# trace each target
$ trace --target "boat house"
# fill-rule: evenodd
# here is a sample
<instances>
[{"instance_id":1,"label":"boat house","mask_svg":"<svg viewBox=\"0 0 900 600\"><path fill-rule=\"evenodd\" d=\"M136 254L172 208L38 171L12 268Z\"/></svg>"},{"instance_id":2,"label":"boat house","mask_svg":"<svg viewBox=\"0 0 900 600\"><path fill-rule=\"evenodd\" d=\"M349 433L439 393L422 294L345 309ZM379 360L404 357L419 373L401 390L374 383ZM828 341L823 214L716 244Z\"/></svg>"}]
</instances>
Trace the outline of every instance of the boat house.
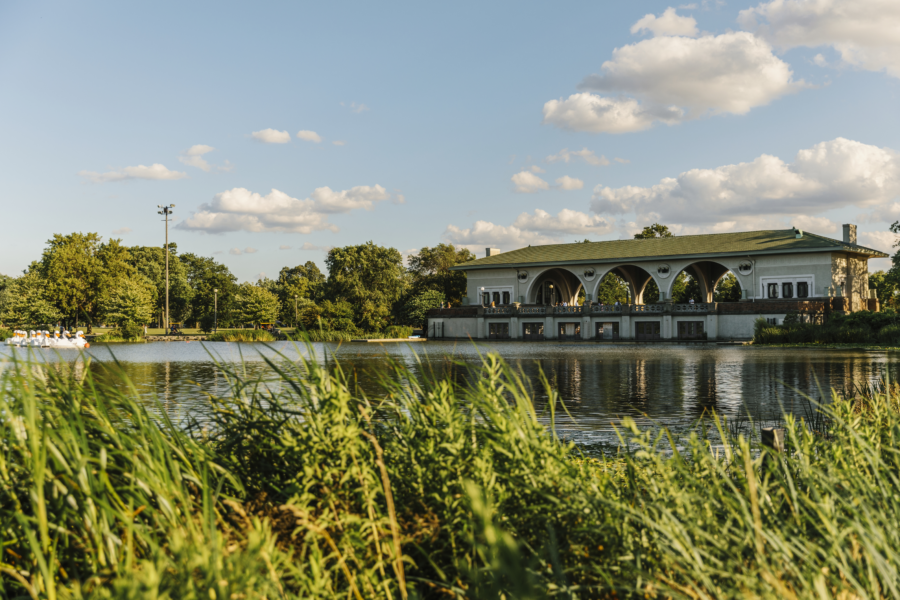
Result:
<instances>
[{"instance_id":1,"label":"boat house","mask_svg":"<svg viewBox=\"0 0 900 600\"><path fill-rule=\"evenodd\" d=\"M855 225L844 225L842 241L794 229L745 232L533 246L503 253L487 248L486 257L452 267L466 272L469 287L461 306L430 310L428 316L428 336L434 338L540 340L742 340L752 338L754 321L761 317L780 325L788 314L797 313L799 319L820 321L832 313L844 314L861 310L878 310L878 301L868 283L868 260L889 255L857 244ZM625 304L598 304L599 283L612 272L626 282L629 299ZM698 282L701 297L698 303L673 303L672 288L682 270ZM741 287L741 299L735 302L713 302L717 283L730 270ZM649 282L655 282L659 298L646 298Z\"/></svg>"}]
</instances>

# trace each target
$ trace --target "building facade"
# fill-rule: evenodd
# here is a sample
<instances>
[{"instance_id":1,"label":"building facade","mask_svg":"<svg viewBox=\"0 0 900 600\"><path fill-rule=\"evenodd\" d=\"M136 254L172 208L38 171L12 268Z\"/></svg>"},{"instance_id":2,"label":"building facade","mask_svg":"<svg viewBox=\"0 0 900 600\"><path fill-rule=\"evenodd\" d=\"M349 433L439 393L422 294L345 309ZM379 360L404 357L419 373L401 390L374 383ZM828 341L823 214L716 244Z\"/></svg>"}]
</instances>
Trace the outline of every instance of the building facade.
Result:
<instances>
[{"instance_id":1,"label":"building facade","mask_svg":"<svg viewBox=\"0 0 900 600\"><path fill-rule=\"evenodd\" d=\"M488 248L487 256L452 268L467 272L468 290L462 306L431 310L428 319L428 337L465 339L656 340L739 340L752 338L754 321L761 317L779 325L787 314L797 312L802 320L822 320L830 314L878 309L878 303L868 285L868 260L888 255L856 244L856 225L844 225L843 241L793 229L581 243L530 247L504 253ZM601 280L612 272L627 282L629 303L605 306L596 301ZM681 271L696 279L700 289L700 302L687 304L672 303L672 287ZM741 287L741 301L716 304L712 299L718 281L730 271ZM644 298L651 280L659 292L659 298Z\"/></svg>"}]
</instances>

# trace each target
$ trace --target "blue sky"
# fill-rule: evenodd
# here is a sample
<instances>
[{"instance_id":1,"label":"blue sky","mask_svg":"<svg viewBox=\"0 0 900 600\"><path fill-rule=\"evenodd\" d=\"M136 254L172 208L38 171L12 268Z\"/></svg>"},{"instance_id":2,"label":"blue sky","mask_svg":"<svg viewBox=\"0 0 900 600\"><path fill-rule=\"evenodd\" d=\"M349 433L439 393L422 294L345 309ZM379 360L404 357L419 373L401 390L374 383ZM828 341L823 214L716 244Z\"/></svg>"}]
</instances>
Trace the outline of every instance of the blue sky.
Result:
<instances>
[{"instance_id":1,"label":"blue sky","mask_svg":"<svg viewBox=\"0 0 900 600\"><path fill-rule=\"evenodd\" d=\"M2 3L0 9L0 162L3 166L6 252L0 253L0 273L17 274L37 257L52 234L91 230L133 245L162 245L163 229L155 205L174 202L176 220L169 237L183 250L216 257L244 281L313 259L322 266L326 248L369 241L407 251L447 240L483 253L486 245L508 250L521 245L623 238L658 219L681 234L791 226L840 238L840 223L859 223L861 243L891 251L889 224L900 217L900 3L786 0L770 3L571 2L567 3L283 3Z\"/></svg>"}]
</instances>

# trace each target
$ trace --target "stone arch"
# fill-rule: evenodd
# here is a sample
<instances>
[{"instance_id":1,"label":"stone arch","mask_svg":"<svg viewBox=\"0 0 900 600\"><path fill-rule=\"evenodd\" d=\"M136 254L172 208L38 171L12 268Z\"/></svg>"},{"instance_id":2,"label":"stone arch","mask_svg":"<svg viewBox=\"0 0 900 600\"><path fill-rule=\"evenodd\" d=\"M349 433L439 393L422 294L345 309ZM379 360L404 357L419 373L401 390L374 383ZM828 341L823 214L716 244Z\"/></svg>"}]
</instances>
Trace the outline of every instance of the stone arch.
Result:
<instances>
[{"instance_id":1,"label":"stone arch","mask_svg":"<svg viewBox=\"0 0 900 600\"><path fill-rule=\"evenodd\" d=\"M666 293L666 298L671 298L675 281L682 272L685 272L693 278L697 280L700 288L701 302L710 303L713 301L713 294L715 286L725 273L733 270L717 261L701 260L689 264L671 275L667 284ZM743 283L738 279L743 289Z\"/></svg>"},{"instance_id":2,"label":"stone arch","mask_svg":"<svg viewBox=\"0 0 900 600\"><path fill-rule=\"evenodd\" d=\"M642 266L636 264L624 263L617 265L611 266L604 271L598 271L598 276L591 288L592 298L595 302L598 296L599 287L605 277L611 273L616 274L624 280L628 286L633 303L638 304L644 304L643 294L647 286L650 281L655 281L659 289L663 289L663 284L649 271Z\"/></svg>"},{"instance_id":3,"label":"stone arch","mask_svg":"<svg viewBox=\"0 0 900 600\"><path fill-rule=\"evenodd\" d=\"M525 304L536 304L538 299L538 293L542 286L553 283L555 300L560 302L565 301L571 304L577 297L579 291L583 285L581 278L568 269L560 267L549 267L534 276L529 284L525 294ZM546 294L542 294L542 304L549 304Z\"/></svg>"}]
</instances>

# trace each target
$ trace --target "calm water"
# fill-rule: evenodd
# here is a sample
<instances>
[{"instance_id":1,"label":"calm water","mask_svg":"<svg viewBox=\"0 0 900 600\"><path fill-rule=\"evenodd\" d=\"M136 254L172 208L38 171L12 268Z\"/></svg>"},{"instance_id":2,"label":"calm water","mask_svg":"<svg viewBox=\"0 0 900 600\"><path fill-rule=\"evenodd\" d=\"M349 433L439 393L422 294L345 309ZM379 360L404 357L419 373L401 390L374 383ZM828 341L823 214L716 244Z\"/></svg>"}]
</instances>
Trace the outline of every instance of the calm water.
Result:
<instances>
[{"instance_id":1,"label":"calm water","mask_svg":"<svg viewBox=\"0 0 900 600\"><path fill-rule=\"evenodd\" d=\"M557 425L568 437L585 442L611 440L612 425L627 415L643 423L664 425L677 430L687 427L711 409L731 417L749 415L758 421L770 420L780 413L780 405L802 416L809 407L791 387L818 398L819 390L876 380L888 369L893 380L897 375L900 353L856 350L779 349L727 346L613 345L511 342L472 344L468 342L431 342L415 344L315 344L312 349L320 358L335 357L346 370L354 371L361 387L373 396L379 392L374 378L385 370L385 355L406 365L415 374L423 368L450 369L448 358L474 366L481 362L478 353L496 352L520 368L539 390L537 375L542 369L575 419L561 418ZM177 421L189 415L202 416L207 405L206 394L226 394L227 383L209 353L226 362L244 361L249 376L266 375L271 370L262 358L275 356L275 350L293 358L307 350L289 343L261 344L211 344L172 342L143 344L95 345L85 353L91 356L90 369L102 376L103 367L118 359L143 399L158 398L167 412ZM0 361L15 353L48 362L67 361L83 368L85 358L76 352L24 351L0 346ZM534 400L541 406L542 392ZM455 368L462 378L464 369Z\"/></svg>"}]
</instances>

